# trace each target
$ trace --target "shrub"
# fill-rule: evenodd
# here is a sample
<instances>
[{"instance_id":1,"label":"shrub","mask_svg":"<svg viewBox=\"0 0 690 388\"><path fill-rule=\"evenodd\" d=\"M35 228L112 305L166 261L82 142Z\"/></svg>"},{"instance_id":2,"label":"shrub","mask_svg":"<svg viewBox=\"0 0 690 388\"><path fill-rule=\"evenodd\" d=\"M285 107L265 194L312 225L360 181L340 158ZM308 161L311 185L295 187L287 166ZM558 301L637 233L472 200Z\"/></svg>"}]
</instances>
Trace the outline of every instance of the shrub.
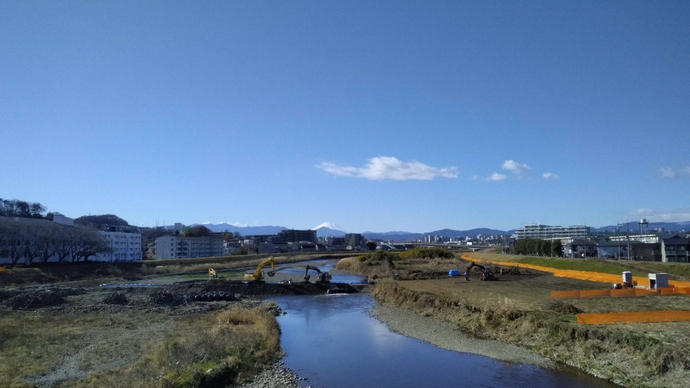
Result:
<instances>
[{"instance_id":1,"label":"shrub","mask_svg":"<svg viewBox=\"0 0 690 388\"><path fill-rule=\"evenodd\" d=\"M449 259L454 257L454 254L448 250L440 248L430 247L432 248L416 248L406 251L400 253L399 256L402 259L406 260L418 258L429 259L442 258Z\"/></svg>"}]
</instances>

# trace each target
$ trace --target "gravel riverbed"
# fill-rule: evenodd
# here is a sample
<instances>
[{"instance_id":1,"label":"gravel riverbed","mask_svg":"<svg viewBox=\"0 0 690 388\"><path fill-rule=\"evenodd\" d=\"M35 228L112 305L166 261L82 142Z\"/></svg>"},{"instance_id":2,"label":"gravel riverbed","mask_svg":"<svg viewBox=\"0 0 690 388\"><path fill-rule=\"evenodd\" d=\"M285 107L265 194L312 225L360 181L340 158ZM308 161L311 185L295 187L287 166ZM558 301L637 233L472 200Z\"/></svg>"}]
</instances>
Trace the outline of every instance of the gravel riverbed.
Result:
<instances>
[{"instance_id":1,"label":"gravel riverbed","mask_svg":"<svg viewBox=\"0 0 690 388\"><path fill-rule=\"evenodd\" d=\"M240 386L240 388L300 388L300 386L297 382L304 379L296 375L293 371L288 368L285 368L283 362L278 362L266 368L249 382Z\"/></svg>"},{"instance_id":2,"label":"gravel riverbed","mask_svg":"<svg viewBox=\"0 0 690 388\"><path fill-rule=\"evenodd\" d=\"M553 368L557 365L550 360L519 347L497 341L472 338L459 331L453 324L429 317L424 317L404 309L389 305L376 303L370 313L374 317L385 324L394 332L423 341L441 348L458 352L475 354L510 363L517 363L530 364L546 368Z\"/></svg>"}]
</instances>

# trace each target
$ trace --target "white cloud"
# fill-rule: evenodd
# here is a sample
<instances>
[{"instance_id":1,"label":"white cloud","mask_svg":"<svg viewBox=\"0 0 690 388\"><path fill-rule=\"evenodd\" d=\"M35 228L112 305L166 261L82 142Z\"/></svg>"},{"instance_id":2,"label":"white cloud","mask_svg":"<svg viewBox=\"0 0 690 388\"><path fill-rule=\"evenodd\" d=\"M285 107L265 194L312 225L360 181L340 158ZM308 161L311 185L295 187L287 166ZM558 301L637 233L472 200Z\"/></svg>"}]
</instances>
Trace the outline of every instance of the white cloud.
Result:
<instances>
[{"instance_id":1,"label":"white cloud","mask_svg":"<svg viewBox=\"0 0 690 388\"><path fill-rule=\"evenodd\" d=\"M325 162L318 165L316 167L334 175L375 180L382 180L386 179L397 180L432 180L438 177L453 178L457 178L457 167L452 167L438 168L425 165L416 161L407 162L403 162L394 157L381 156L369 159L367 164L361 167L342 166L329 162Z\"/></svg>"},{"instance_id":2,"label":"white cloud","mask_svg":"<svg viewBox=\"0 0 690 388\"><path fill-rule=\"evenodd\" d=\"M686 166L681 168L677 168L666 166L668 167L663 167L659 168L659 174L662 179L673 179L679 176L690 176L690 166Z\"/></svg>"},{"instance_id":3,"label":"white cloud","mask_svg":"<svg viewBox=\"0 0 690 388\"><path fill-rule=\"evenodd\" d=\"M512 172L516 174L520 174L524 172L528 171L531 169L527 164L523 164L516 162L513 160L507 160L502 164L502 169L511 171Z\"/></svg>"},{"instance_id":4,"label":"white cloud","mask_svg":"<svg viewBox=\"0 0 690 388\"><path fill-rule=\"evenodd\" d=\"M658 210L646 208L641 208L639 209L634 209L629 211L627 216L632 219L647 218L649 222L682 222L690 220L690 209L666 210Z\"/></svg>"},{"instance_id":5,"label":"white cloud","mask_svg":"<svg viewBox=\"0 0 690 388\"><path fill-rule=\"evenodd\" d=\"M550 172L546 172L542 175L544 179L558 179L559 177L558 175Z\"/></svg>"},{"instance_id":6,"label":"white cloud","mask_svg":"<svg viewBox=\"0 0 690 388\"><path fill-rule=\"evenodd\" d=\"M677 177L676 176L676 170L670 167L663 167L659 169L659 170L661 178L670 179Z\"/></svg>"},{"instance_id":7,"label":"white cloud","mask_svg":"<svg viewBox=\"0 0 690 388\"><path fill-rule=\"evenodd\" d=\"M491 176L486 179L488 181L501 181L506 179L507 177L506 175L500 174L496 172L494 172Z\"/></svg>"}]
</instances>

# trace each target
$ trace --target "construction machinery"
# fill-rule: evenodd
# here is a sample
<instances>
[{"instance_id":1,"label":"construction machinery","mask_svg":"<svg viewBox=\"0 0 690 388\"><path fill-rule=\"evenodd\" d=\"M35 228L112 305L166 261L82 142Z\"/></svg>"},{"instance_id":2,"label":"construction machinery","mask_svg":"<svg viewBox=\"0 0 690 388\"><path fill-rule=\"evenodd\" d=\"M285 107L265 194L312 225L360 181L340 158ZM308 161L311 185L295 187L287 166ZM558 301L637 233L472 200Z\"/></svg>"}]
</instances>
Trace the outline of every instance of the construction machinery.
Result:
<instances>
[{"instance_id":1,"label":"construction machinery","mask_svg":"<svg viewBox=\"0 0 690 388\"><path fill-rule=\"evenodd\" d=\"M8 275L12 275L12 272L2 267L0 267L0 273L4 273Z\"/></svg>"},{"instance_id":2,"label":"construction machinery","mask_svg":"<svg viewBox=\"0 0 690 388\"><path fill-rule=\"evenodd\" d=\"M251 282L260 283L265 282L265 277L262 271L261 272L262 268L269 264L271 265L271 270L266 272L266 276L273 277L275 274L275 261L272 255L270 258L263 261L259 264L253 274L244 274L244 280Z\"/></svg>"},{"instance_id":3,"label":"construction machinery","mask_svg":"<svg viewBox=\"0 0 690 388\"><path fill-rule=\"evenodd\" d=\"M491 269L479 264L472 262L467 268L465 274L465 278L468 282L470 280L469 278L470 272L473 267L476 267L480 269L482 274L480 278L481 281L488 281L497 280L497 279L494 275L492 270Z\"/></svg>"},{"instance_id":4,"label":"construction machinery","mask_svg":"<svg viewBox=\"0 0 690 388\"><path fill-rule=\"evenodd\" d=\"M329 283L332 278L332 277L329 272L322 272L319 268L309 265L307 265L305 270L305 274L304 278L305 282L309 282L310 277L309 273L308 275L309 270L314 270L317 274L316 284L317 283Z\"/></svg>"}]
</instances>

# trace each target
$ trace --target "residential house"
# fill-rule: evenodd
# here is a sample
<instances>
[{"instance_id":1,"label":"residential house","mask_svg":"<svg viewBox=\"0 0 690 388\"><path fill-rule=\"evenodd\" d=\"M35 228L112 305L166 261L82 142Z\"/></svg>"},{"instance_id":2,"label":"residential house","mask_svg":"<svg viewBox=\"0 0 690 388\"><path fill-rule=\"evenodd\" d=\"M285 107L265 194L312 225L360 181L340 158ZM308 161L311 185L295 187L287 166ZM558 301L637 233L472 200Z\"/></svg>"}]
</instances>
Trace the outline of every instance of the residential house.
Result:
<instances>
[{"instance_id":1,"label":"residential house","mask_svg":"<svg viewBox=\"0 0 690 388\"><path fill-rule=\"evenodd\" d=\"M669 238L665 238L661 239L661 246L662 262L683 262L685 263L689 262L690 255L689 251L690 247L690 239L686 237L685 238L675 235Z\"/></svg>"}]
</instances>

